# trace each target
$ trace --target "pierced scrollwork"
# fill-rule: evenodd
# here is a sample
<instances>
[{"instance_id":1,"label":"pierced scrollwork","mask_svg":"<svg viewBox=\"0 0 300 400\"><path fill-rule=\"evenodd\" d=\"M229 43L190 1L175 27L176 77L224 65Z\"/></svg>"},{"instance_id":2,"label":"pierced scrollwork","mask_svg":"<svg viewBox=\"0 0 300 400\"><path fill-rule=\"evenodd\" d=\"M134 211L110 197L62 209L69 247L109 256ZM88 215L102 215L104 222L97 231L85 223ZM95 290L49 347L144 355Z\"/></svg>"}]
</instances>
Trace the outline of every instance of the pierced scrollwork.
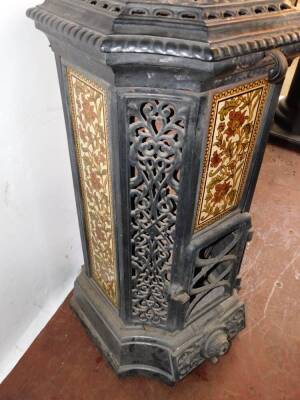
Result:
<instances>
[{"instance_id":1,"label":"pierced scrollwork","mask_svg":"<svg viewBox=\"0 0 300 400\"><path fill-rule=\"evenodd\" d=\"M231 295L233 289L236 285L237 266L240 258L240 250L243 249L247 240L247 236L242 229L237 229L203 248L198 250L194 263L194 273L189 292L190 298L190 303L186 312L186 321L189 322L193 320L202 313L208 310L211 306L215 305L227 297Z\"/></svg>"},{"instance_id":2,"label":"pierced scrollwork","mask_svg":"<svg viewBox=\"0 0 300 400\"><path fill-rule=\"evenodd\" d=\"M128 107L130 146L130 188L131 210L131 255L132 277L132 313L133 319L143 323L159 326L166 326L168 311L167 292L169 284L171 267L173 259L173 248L175 236L178 196L181 172L183 143L186 130L187 107L175 101L159 100L142 100L136 99L129 102Z\"/></svg>"}]
</instances>

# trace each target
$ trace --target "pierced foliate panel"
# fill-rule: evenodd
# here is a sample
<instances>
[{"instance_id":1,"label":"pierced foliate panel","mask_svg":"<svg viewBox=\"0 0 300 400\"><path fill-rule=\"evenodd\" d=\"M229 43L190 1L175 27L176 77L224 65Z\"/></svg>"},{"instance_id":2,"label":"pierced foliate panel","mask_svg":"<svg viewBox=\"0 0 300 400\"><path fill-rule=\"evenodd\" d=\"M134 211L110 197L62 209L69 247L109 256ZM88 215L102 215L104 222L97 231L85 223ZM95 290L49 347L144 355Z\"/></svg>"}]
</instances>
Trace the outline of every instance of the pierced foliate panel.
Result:
<instances>
[{"instance_id":1,"label":"pierced foliate panel","mask_svg":"<svg viewBox=\"0 0 300 400\"><path fill-rule=\"evenodd\" d=\"M78 163L84 212L85 229L87 236L87 243L92 276L97 283L113 303L117 304L116 281L116 264L111 185L111 178L107 116L107 95L104 89L97 84L87 79L77 72L68 67L68 85L71 107L72 123Z\"/></svg>"},{"instance_id":2,"label":"pierced foliate panel","mask_svg":"<svg viewBox=\"0 0 300 400\"><path fill-rule=\"evenodd\" d=\"M212 307L231 295L233 288L238 286L237 274L248 236L249 226L243 225L235 228L232 232L215 237L212 242L204 244L196 249L193 256L193 261L194 270L192 279L189 290L190 302L186 312L186 321L191 322Z\"/></svg>"},{"instance_id":3,"label":"pierced foliate panel","mask_svg":"<svg viewBox=\"0 0 300 400\"><path fill-rule=\"evenodd\" d=\"M128 104L130 147L130 186L131 208L131 256L132 278L132 313L133 319L146 324L153 324L159 326L166 325L168 313L167 290L169 284L171 267L172 266L179 190L182 162L183 143L186 131L188 108L176 101L160 100L150 100L131 99Z\"/></svg>"},{"instance_id":4,"label":"pierced foliate panel","mask_svg":"<svg viewBox=\"0 0 300 400\"><path fill-rule=\"evenodd\" d=\"M198 231L221 218L238 206L243 193L244 186L248 173L260 125L268 90L268 82L264 78L216 94L213 98L204 164L201 181L194 231Z\"/></svg>"}]
</instances>

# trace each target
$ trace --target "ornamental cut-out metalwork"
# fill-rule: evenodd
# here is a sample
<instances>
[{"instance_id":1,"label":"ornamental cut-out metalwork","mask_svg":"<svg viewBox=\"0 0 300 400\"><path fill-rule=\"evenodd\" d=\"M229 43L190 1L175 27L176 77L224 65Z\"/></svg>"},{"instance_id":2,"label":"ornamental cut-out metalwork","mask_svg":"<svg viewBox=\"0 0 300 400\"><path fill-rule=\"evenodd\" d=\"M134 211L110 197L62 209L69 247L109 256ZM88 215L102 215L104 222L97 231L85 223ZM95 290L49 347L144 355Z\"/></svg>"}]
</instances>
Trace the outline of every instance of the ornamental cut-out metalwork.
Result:
<instances>
[{"instance_id":1,"label":"ornamental cut-out metalwork","mask_svg":"<svg viewBox=\"0 0 300 400\"><path fill-rule=\"evenodd\" d=\"M178 195L181 173L183 144L186 128L187 107L183 104L175 101L157 100L152 99L144 100L129 100L128 109L129 117L130 155L131 238L132 294L132 317L140 322L163 326L167 323L168 309L167 292L172 264L178 201Z\"/></svg>"},{"instance_id":2,"label":"ornamental cut-out metalwork","mask_svg":"<svg viewBox=\"0 0 300 400\"><path fill-rule=\"evenodd\" d=\"M109 141L108 137L106 93L104 89L97 84L87 79L77 72L68 67L67 72L69 93L71 104L71 110L74 140L76 145L77 161L79 169L80 181L84 211L85 229L87 236L90 267L93 278L113 303L117 303L116 282L115 247L111 185L111 175L109 153Z\"/></svg>"},{"instance_id":3,"label":"ornamental cut-out metalwork","mask_svg":"<svg viewBox=\"0 0 300 400\"><path fill-rule=\"evenodd\" d=\"M186 312L186 321L190 322L226 298L230 296L234 287L239 285L236 277L238 270L241 256L247 240L248 232L248 228L242 226L229 233L224 235L208 245L202 247L196 251L196 255L193 262L194 266L194 272L189 291L190 298L190 302Z\"/></svg>"},{"instance_id":4,"label":"ornamental cut-out metalwork","mask_svg":"<svg viewBox=\"0 0 300 400\"><path fill-rule=\"evenodd\" d=\"M213 99L203 171L201 181L194 231L198 231L202 228L222 217L239 205L253 153L267 94L268 85L267 80L261 79L214 95Z\"/></svg>"}]
</instances>

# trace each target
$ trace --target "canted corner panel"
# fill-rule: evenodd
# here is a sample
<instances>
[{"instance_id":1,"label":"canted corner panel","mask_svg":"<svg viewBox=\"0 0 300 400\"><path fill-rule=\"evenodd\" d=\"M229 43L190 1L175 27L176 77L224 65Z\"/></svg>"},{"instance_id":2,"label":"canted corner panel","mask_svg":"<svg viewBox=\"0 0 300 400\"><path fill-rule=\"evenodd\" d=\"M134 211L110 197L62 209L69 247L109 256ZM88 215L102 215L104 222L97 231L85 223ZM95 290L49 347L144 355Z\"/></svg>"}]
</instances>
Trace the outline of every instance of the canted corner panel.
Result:
<instances>
[{"instance_id":1,"label":"canted corner panel","mask_svg":"<svg viewBox=\"0 0 300 400\"><path fill-rule=\"evenodd\" d=\"M88 79L68 66L67 71L69 96L71 105L71 113L77 160L79 171L84 213L85 230L87 235L89 259L92 277L113 304L117 305L116 272L115 240L114 233L112 198L111 176L107 114L107 95L105 90L97 84Z\"/></svg>"},{"instance_id":2,"label":"canted corner panel","mask_svg":"<svg viewBox=\"0 0 300 400\"><path fill-rule=\"evenodd\" d=\"M186 135L189 106L179 100L157 98L137 98L127 99L127 120L129 137L130 195L131 268L132 282L131 286L132 308L132 318L141 323L164 327L167 323L168 311L168 303L167 298L174 253L174 245L179 197L179 191L182 172L182 163L184 140Z\"/></svg>"},{"instance_id":3,"label":"canted corner panel","mask_svg":"<svg viewBox=\"0 0 300 400\"><path fill-rule=\"evenodd\" d=\"M253 153L268 92L268 83L266 79L261 79L227 90L223 91L214 95L212 105L204 163L200 186L196 216L194 226L194 233L221 218L238 206L242 195Z\"/></svg>"}]
</instances>

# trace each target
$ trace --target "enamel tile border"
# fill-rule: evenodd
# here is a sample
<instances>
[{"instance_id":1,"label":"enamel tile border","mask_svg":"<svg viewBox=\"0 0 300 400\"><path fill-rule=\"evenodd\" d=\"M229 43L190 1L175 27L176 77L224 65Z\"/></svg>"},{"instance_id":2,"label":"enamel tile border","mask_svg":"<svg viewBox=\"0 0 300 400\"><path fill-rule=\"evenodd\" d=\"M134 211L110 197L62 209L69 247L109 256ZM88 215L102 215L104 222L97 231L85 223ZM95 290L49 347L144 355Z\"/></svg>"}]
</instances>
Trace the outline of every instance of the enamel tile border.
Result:
<instances>
[{"instance_id":1,"label":"enamel tile border","mask_svg":"<svg viewBox=\"0 0 300 400\"><path fill-rule=\"evenodd\" d=\"M261 79L215 94L213 97L204 164L200 187L196 217L194 227L194 232L198 231L222 217L238 206L242 195L254 149L268 90L268 83L266 79Z\"/></svg>"},{"instance_id":2,"label":"enamel tile border","mask_svg":"<svg viewBox=\"0 0 300 400\"><path fill-rule=\"evenodd\" d=\"M107 95L105 90L97 84L87 79L79 73L68 67L67 72L69 97L70 97L73 132L76 148L76 152L79 169L80 181L84 211L85 227L88 243L88 250L92 277L100 287L113 304L117 305L115 243L113 217L111 177L107 114Z\"/></svg>"}]
</instances>

